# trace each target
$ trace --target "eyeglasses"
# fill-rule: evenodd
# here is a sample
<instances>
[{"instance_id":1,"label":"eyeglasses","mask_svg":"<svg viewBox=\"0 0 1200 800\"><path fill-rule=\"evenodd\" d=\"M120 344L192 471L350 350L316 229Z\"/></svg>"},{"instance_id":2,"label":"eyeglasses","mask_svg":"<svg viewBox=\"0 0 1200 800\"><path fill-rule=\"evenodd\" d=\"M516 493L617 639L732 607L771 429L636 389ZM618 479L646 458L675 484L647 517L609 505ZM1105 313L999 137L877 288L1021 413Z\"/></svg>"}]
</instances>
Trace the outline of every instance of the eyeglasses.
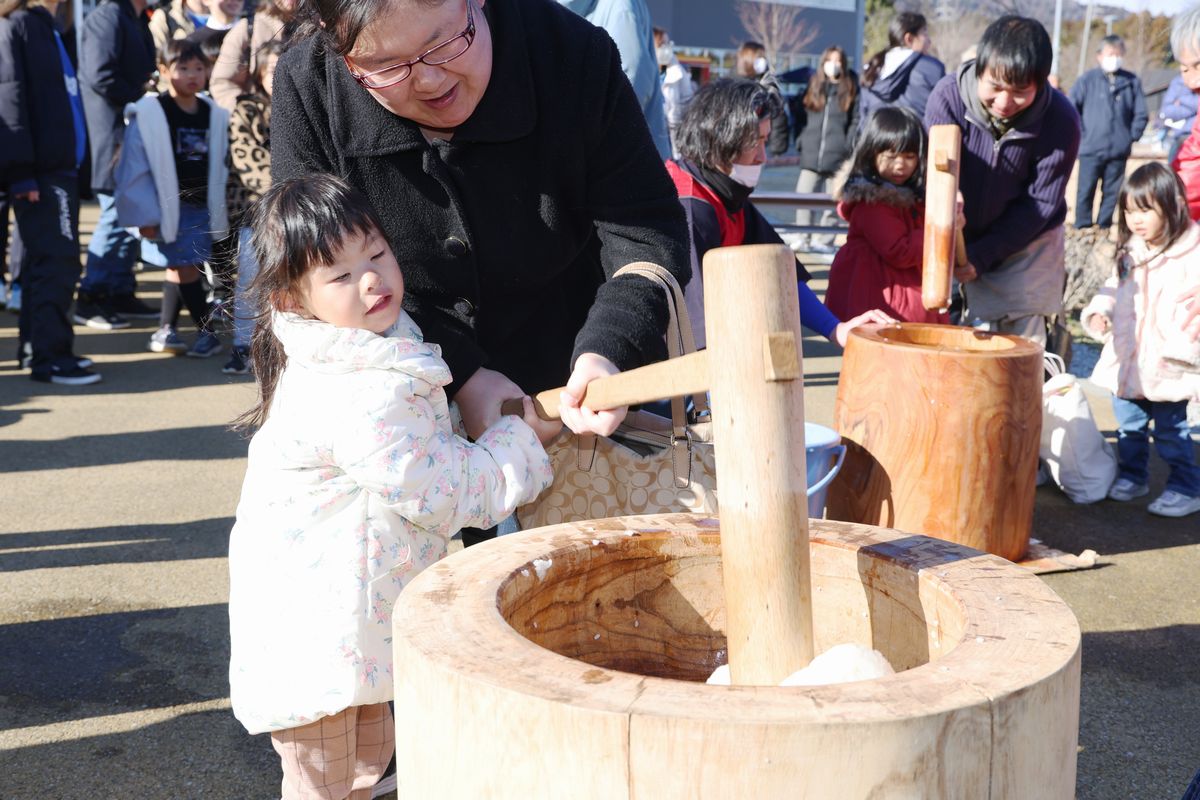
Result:
<instances>
[{"instance_id":1,"label":"eyeglasses","mask_svg":"<svg viewBox=\"0 0 1200 800\"><path fill-rule=\"evenodd\" d=\"M467 0L467 27L455 36L434 46L414 59L394 64L372 72L366 73L359 72L345 56L343 59L352 78L361 85L370 89L383 89L397 84L407 79L411 74L413 65L419 62L434 66L443 65L463 55L471 46L476 34L471 0Z\"/></svg>"}]
</instances>

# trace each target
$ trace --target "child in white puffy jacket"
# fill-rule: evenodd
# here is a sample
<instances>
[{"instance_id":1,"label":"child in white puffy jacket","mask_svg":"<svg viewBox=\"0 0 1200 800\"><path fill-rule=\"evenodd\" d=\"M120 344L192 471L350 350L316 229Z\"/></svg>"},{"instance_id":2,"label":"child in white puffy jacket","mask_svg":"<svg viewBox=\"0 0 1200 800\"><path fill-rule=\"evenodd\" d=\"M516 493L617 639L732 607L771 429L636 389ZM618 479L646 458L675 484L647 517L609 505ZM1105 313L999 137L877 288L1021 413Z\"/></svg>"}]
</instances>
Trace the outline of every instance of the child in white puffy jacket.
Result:
<instances>
[{"instance_id":1,"label":"child in white puffy jacket","mask_svg":"<svg viewBox=\"0 0 1200 800\"><path fill-rule=\"evenodd\" d=\"M1106 340L1091 380L1114 393L1114 411L1118 424L1118 477L1109 491L1109 499L1127 501L1148 494L1149 424L1154 424L1154 441L1157 452L1170 468L1165 492L1147 507L1154 514L1179 518L1200 511L1200 475L1187 420L1187 404L1200 399L1200 346L1184 331L1187 309L1178 298L1186 290L1200 285L1200 227L1189 218L1185 190L1177 175L1160 162L1140 167L1127 179L1120 193L1119 228L1122 244L1116 273L1080 315L1085 327Z\"/></svg>"},{"instance_id":2,"label":"child in white puffy jacket","mask_svg":"<svg viewBox=\"0 0 1200 800\"><path fill-rule=\"evenodd\" d=\"M369 796L395 749L389 702L392 697L391 609L400 591L417 573L446 555L448 539L463 526L489 527L538 495L551 479L550 465L543 447L561 428L539 420L526 397L524 418L504 416L472 443L454 434L444 387L452 378L437 346L425 343L417 325L401 307L404 287L401 271L367 199L337 177L312 175L273 186L253 211L253 243L261 269L250 289L268 315L258 320L251 347L261 399L240 421L258 429L250 443L247 471L230 544L231 699L234 713L251 733L270 732L283 765L283 798Z\"/></svg>"}]
</instances>

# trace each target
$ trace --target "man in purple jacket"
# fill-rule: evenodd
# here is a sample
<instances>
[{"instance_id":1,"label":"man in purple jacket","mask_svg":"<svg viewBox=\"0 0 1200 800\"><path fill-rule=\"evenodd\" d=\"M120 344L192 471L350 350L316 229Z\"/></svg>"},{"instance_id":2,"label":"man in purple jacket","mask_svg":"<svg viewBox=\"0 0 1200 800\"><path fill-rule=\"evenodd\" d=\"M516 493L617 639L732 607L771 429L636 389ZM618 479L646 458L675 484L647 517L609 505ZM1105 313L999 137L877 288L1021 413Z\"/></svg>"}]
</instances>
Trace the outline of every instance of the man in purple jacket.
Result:
<instances>
[{"instance_id":1,"label":"man in purple jacket","mask_svg":"<svg viewBox=\"0 0 1200 800\"><path fill-rule=\"evenodd\" d=\"M964 200L968 264L954 273L966 291L968 321L979 329L1022 335L1045 344L1048 318L1061 312L1065 281L1063 224L1066 214L1065 190L1080 145L1080 118L1068 98L1047 84L1052 60L1051 42L1043 26L1033 19L1007 15L991 24L982 36L976 60L965 62L955 75L947 75L934 88L926 108L925 125L956 124L963 131L960 185Z\"/></svg>"}]
</instances>

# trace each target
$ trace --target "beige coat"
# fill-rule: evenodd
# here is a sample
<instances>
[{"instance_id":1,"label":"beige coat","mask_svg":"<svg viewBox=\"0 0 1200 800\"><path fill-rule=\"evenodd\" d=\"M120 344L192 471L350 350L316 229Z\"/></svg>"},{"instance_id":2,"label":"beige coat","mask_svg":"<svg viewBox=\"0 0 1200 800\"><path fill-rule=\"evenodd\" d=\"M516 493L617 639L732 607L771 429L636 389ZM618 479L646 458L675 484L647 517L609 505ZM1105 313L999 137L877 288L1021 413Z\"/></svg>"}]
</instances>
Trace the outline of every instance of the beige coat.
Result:
<instances>
[{"instance_id":1,"label":"beige coat","mask_svg":"<svg viewBox=\"0 0 1200 800\"><path fill-rule=\"evenodd\" d=\"M285 22L263 10L255 14L252 30L248 19L239 20L226 36L210 77L210 92L217 104L232 112L239 96L256 91L252 85L253 73L257 63L257 55L264 44L281 35Z\"/></svg>"},{"instance_id":2,"label":"beige coat","mask_svg":"<svg viewBox=\"0 0 1200 800\"><path fill-rule=\"evenodd\" d=\"M1086 328L1093 316L1100 315L1107 318L1111 325L1103 349L1092 376L1092 381L1122 398L1169 402L1200 399L1200 342L1190 342L1183 329L1186 312L1178 297L1183 290L1200 285L1200 226L1193 222L1183 236L1165 252L1155 253L1135 236L1130 242L1126 274L1121 278L1114 275L1081 313L1081 320Z\"/></svg>"},{"instance_id":3,"label":"beige coat","mask_svg":"<svg viewBox=\"0 0 1200 800\"><path fill-rule=\"evenodd\" d=\"M196 26L186 12L184 0L172 0L169 6L157 8L150 17L149 27L154 42L156 61L161 61L164 47L171 39L182 39L192 34ZM169 90L169 81L165 75L158 75L157 89L160 93Z\"/></svg>"}]
</instances>

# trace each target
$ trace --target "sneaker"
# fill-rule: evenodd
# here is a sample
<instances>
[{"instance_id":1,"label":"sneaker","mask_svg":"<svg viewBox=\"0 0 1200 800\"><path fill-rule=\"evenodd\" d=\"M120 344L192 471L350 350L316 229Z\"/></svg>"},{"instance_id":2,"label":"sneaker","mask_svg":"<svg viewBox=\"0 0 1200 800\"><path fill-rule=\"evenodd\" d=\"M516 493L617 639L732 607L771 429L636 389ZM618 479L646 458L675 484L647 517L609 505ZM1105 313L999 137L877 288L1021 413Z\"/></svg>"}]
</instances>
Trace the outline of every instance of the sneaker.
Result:
<instances>
[{"instance_id":1,"label":"sneaker","mask_svg":"<svg viewBox=\"0 0 1200 800\"><path fill-rule=\"evenodd\" d=\"M190 357L203 358L207 358L217 354L222 351L222 346L215 334L205 331L201 331L198 335L194 343L191 348L187 350L186 355Z\"/></svg>"},{"instance_id":2,"label":"sneaker","mask_svg":"<svg viewBox=\"0 0 1200 800\"><path fill-rule=\"evenodd\" d=\"M31 380L59 385L78 386L93 384L101 381L101 375L89 369L79 367L63 369L55 366L44 372L37 372L31 373Z\"/></svg>"},{"instance_id":3,"label":"sneaker","mask_svg":"<svg viewBox=\"0 0 1200 800\"><path fill-rule=\"evenodd\" d=\"M101 330L116 330L130 327L129 321L109 308L99 298L81 291L76 300L73 318L75 324L82 325Z\"/></svg>"},{"instance_id":4,"label":"sneaker","mask_svg":"<svg viewBox=\"0 0 1200 800\"><path fill-rule=\"evenodd\" d=\"M1148 486L1143 484L1137 484L1127 479L1122 478L1118 478L1111 487L1107 495L1108 499L1124 502L1147 495L1150 492Z\"/></svg>"},{"instance_id":5,"label":"sneaker","mask_svg":"<svg viewBox=\"0 0 1200 800\"><path fill-rule=\"evenodd\" d=\"M1166 490L1159 497L1149 504L1147 510L1153 514L1166 517L1183 517L1200 511L1200 497L1191 497L1172 490Z\"/></svg>"},{"instance_id":6,"label":"sneaker","mask_svg":"<svg viewBox=\"0 0 1200 800\"><path fill-rule=\"evenodd\" d=\"M5 301L5 308L9 311L15 313L19 313L21 306L21 298L22 294L20 284L14 284L9 288L7 297Z\"/></svg>"},{"instance_id":7,"label":"sneaker","mask_svg":"<svg viewBox=\"0 0 1200 800\"><path fill-rule=\"evenodd\" d=\"M187 350L187 345L172 326L162 326L149 338L148 349L152 352L177 354L184 354Z\"/></svg>"},{"instance_id":8,"label":"sneaker","mask_svg":"<svg viewBox=\"0 0 1200 800\"><path fill-rule=\"evenodd\" d=\"M812 254L831 255L838 253L838 248L832 245L821 243L813 243L808 247L808 252Z\"/></svg>"},{"instance_id":9,"label":"sneaker","mask_svg":"<svg viewBox=\"0 0 1200 800\"><path fill-rule=\"evenodd\" d=\"M93 360L87 357L73 356L75 365L81 369L90 369L94 364ZM31 353L27 352L20 357L20 369L31 369L32 357Z\"/></svg>"},{"instance_id":10,"label":"sneaker","mask_svg":"<svg viewBox=\"0 0 1200 800\"><path fill-rule=\"evenodd\" d=\"M247 374L250 370L250 360L248 348L238 346L234 346L231 351L231 356L222 369L223 374Z\"/></svg>"},{"instance_id":11,"label":"sneaker","mask_svg":"<svg viewBox=\"0 0 1200 800\"><path fill-rule=\"evenodd\" d=\"M137 297L133 292L110 296L105 306L110 312L131 319L147 319L156 320L161 316L159 310L150 306Z\"/></svg>"}]
</instances>

